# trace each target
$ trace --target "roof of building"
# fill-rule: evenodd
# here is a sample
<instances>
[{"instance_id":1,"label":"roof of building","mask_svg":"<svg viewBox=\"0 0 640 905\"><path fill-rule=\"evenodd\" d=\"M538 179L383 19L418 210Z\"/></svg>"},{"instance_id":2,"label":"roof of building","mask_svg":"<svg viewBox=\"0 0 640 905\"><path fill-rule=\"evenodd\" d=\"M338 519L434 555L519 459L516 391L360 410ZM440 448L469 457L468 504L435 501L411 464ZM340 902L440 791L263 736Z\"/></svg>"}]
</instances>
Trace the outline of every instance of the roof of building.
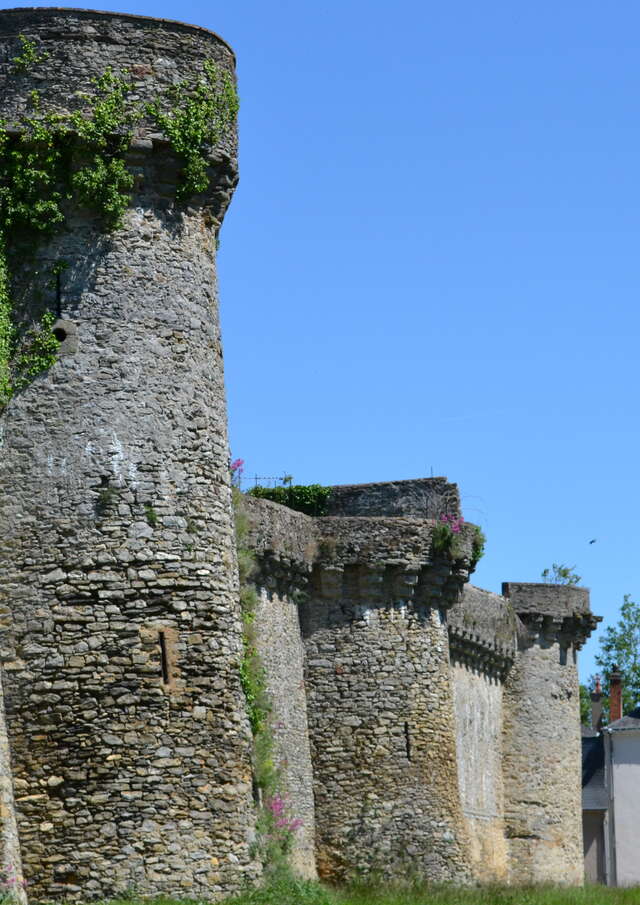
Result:
<instances>
[{"instance_id":1,"label":"roof of building","mask_svg":"<svg viewBox=\"0 0 640 905\"><path fill-rule=\"evenodd\" d=\"M589 735L583 732L582 743L582 805L584 810L599 810L607 808L607 794L605 786L604 767L604 748L602 735L596 733L592 730L588 730Z\"/></svg>"},{"instance_id":2,"label":"roof of building","mask_svg":"<svg viewBox=\"0 0 640 905\"><path fill-rule=\"evenodd\" d=\"M588 737L595 737L599 734L597 730L583 724L581 724L581 735L583 738Z\"/></svg>"},{"instance_id":3,"label":"roof of building","mask_svg":"<svg viewBox=\"0 0 640 905\"><path fill-rule=\"evenodd\" d=\"M638 706L628 714L610 724L606 728L609 730L631 730L633 729L640 730L640 706Z\"/></svg>"}]
</instances>

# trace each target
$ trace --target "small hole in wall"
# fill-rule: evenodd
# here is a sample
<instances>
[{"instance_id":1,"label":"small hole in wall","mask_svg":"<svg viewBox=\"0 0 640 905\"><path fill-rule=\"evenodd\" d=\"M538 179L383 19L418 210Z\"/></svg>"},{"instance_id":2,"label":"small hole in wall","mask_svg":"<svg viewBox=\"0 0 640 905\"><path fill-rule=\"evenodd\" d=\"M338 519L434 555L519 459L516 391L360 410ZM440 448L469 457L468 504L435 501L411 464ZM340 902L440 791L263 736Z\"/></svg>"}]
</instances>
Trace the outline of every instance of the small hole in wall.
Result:
<instances>
[{"instance_id":1,"label":"small hole in wall","mask_svg":"<svg viewBox=\"0 0 640 905\"><path fill-rule=\"evenodd\" d=\"M413 760L412 759L411 742L409 723L405 720L404 728L406 756L409 761Z\"/></svg>"},{"instance_id":2,"label":"small hole in wall","mask_svg":"<svg viewBox=\"0 0 640 905\"><path fill-rule=\"evenodd\" d=\"M561 647L560 650L560 665L566 665L567 661L567 648L565 647Z\"/></svg>"},{"instance_id":3,"label":"small hole in wall","mask_svg":"<svg viewBox=\"0 0 640 905\"><path fill-rule=\"evenodd\" d=\"M169 665L167 651L167 643L165 631L160 631L158 635L161 655L161 670L163 683L167 686L170 682L170 678Z\"/></svg>"},{"instance_id":4,"label":"small hole in wall","mask_svg":"<svg viewBox=\"0 0 640 905\"><path fill-rule=\"evenodd\" d=\"M55 338L61 343L67 338L67 331L61 327L57 327L52 331Z\"/></svg>"}]
</instances>

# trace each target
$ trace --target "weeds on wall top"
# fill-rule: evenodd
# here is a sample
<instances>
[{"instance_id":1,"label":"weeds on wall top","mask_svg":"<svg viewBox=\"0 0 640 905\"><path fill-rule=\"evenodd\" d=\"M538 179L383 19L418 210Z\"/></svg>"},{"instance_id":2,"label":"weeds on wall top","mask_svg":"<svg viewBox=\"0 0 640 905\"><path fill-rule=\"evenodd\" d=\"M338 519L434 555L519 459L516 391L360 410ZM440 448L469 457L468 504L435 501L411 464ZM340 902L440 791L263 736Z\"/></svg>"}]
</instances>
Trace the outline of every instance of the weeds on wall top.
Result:
<instances>
[{"instance_id":1,"label":"weeds on wall top","mask_svg":"<svg viewBox=\"0 0 640 905\"><path fill-rule=\"evenodd\" d=\"M135 104L133 82L126 71L119 75L108 69L93 81L91 92L81 95L82 108L66 114L42 111L39 91L29 92L29 109L19 122L9 124L0 118L0 411L15 392L55 362L59 345L52 332L53 313L45 311L40 321L21 333L15 325L8 260L15 240L32 246L40 239L64 228L70 213L77 208L96 211L104 233L119 229L131 198L135 179L125 160L136 123L144 116L151 119L183 163L181 179L175 195L180 202L207 190L209 183L209 150L231 130L239 107L233 79L212 61L206 61L202 75L170 87L149 104ZM39 51L37 44L21 34L19 52L11 61L10 77L18 79L44 61L49 55Z\"/></svg>"},{"instance_id":2,"label":"weeds on wall top","mask_svg":"<svg viewBox=\"0 0 640 905\"><path fill-rule=\"evenodd\" d=\"M463 517L451 514L444 513L439 516L433 529L431 539L433 552L439 555L445 555L457 557L461 531L465 523ZM473 526L473 534L471 540L471 568L473 569L484 554L486 541L485 535L478 526Z\"/></svg>"}]
</instances>

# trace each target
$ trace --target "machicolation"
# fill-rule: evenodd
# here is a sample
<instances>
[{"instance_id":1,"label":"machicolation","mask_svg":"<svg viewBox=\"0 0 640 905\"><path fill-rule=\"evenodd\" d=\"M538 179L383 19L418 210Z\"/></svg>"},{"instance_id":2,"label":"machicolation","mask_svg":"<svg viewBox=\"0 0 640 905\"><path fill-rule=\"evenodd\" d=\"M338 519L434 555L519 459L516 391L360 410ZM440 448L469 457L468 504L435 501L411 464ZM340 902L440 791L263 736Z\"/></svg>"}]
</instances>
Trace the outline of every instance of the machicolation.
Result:
<instances>
[{"instance_id":1,"label":"machicolation","mask_svg":"<svg viewBox=\"0 0 640 905\"><path fill-rule=\"evenodd\" d=\"M0 761L3 866L27 878L32 901L101 899L128 890L217 899L260 877L254 761L249 714L242 685L243 640L215 271L216 235L237 180L233 51L217 36L201 28L143 17L69 9L0 10L0 155L3 167L0 190ZM256 586L255 635L273 708L270 717L283 797L302 825L294 832L290 863L304 875L338 880L371 872L388 877L420 876L437 881L582 882L577 651L595 624L584 589L509 582L498 595L467 585L476 558L474 526L463 525L450 545L435 542L441 515L461 516L457 486L442 478L332 488L327 516L311 517L266 500L241 497Z\"/></svg>"}]
</instances>

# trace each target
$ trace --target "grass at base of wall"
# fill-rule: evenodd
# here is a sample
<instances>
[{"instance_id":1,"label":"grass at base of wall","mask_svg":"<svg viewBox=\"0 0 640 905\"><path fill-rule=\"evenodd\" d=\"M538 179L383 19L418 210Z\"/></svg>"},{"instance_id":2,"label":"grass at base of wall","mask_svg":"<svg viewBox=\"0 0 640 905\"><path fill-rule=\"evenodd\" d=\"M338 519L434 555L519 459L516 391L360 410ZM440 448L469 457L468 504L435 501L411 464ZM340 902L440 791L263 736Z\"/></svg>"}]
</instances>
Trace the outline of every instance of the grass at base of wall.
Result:
<instances>
[{"instance_id":1,"label":"grass at base of wall","mask_svg":"<svg viewBox=\"0 0 640 905\"><path fill-rule=\"evenodd\" d=\"M259 888L250 890L238 896L226 899L219 905L640 905L640 887L621 889L592 886L581 888L540 887L534 888L510 887L485 887L477 889L463 889L450 887L367 885L355 885L338 889L332 889L321 884L297 879L285 871L274 872L266 884ZM187 901L161 897L151 899L133 896L112 901L109 905L188 905ZM198 905L203 905L203 900L199 900Z\"/></svg>"},{"instance_id":2,"label":"grass at base of wall","mask_svg":"<svg viewBox=\"0 0 640 905\"><path fill-rule=\"evenodd\" d=\"M416 886L401 888L362 886L340 891L336 896L336 905L640 905L640 887L625 890L594 886L582 888L538 887L534 888L510 887L487 887L476 889L437 888Z\"/></svg>"}]
</instances>

